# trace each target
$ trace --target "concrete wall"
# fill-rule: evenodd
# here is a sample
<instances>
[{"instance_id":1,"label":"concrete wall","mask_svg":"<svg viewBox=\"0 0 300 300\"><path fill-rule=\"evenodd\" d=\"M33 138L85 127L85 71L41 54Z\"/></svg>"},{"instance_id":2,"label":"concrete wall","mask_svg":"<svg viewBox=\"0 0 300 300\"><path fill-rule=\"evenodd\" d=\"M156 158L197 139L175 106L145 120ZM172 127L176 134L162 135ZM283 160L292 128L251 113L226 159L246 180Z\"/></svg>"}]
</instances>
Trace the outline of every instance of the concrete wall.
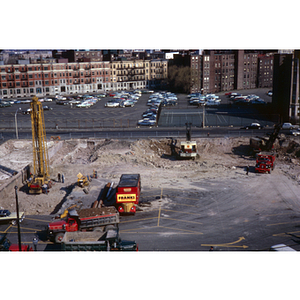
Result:
<instances>
[{"instance_id":1,"label":"concrete wall","mask_svg":"<svg viewBox=\"0 0 300 300\"><path fill-rule=\"evenodd\" d=\"M11 196L12 192L14 195L15 191L15 186L17 186L20 190L21 186L22 188L26 182L26 178L27 179L30 172L30 168L33 166L30 164L26 166L20 171L15 175L5 181L5 183L0 186L0 199L3 199L9 195Z\"/></svg>"},{"instance_id":2,"label":"concrete wall","mask_svg":"<svg viewBox=\"0 0 300 300\"><path fill-rule=\"evenodd\" d=\"M0 199L3 199L9 195L11 196L12 193L15 193L15 186L18 186L19 189L23 187L26 183L27 178L28 179L30 172L33 172L33 165L30 163L22 169L15 175L14 175L6 180L4 182L0 187ZM49 160L62 148L64 141L60 141L58 142L50 142L48 145L49 149L48 148ZM52 146L51 143L55 143Z\"/></svg>"}]
</instances>

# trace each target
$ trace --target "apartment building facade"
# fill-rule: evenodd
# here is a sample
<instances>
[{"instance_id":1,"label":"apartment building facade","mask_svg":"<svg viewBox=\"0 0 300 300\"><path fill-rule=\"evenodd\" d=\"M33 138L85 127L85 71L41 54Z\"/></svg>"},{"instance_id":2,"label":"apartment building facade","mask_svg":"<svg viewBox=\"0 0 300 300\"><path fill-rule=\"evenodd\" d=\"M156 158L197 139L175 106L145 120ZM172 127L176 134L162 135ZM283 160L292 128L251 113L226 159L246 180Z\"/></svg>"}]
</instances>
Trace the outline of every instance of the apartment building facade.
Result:
<instances>
[{"instance_id":1,"label":"apartment building facade","mask_svg":"<svg viewBox=\"0 0 300 300\"><path fill-rule=\"evenodd\" d=\"M59 63L29 63L9 65L0 65L0 98L20 98L36 96L41 97L60 94L64 95L73 94L96 93L114 90L123 90L153 88L161 88L161 83L168 78L168 61L163 59L145 60L133 60L101 61L69 62L65 59L58 59Z\"/></svg>"},{"instance_id":2,"label":"apartment building facade","mask_svg":"<svg viewBox=\"0 0 300 300\"><path fill-rule=\"evenodd\" d=\"M166 81L168 77L168 61L165 59L155 58L157 59L153 59L149 60L150 64L150 71L149 84L149 88L163 88L166 83Z\"/></svg>"},{"instance_id":3,"label":"apartment building facade","mask_svg":"<svg viewBox=\"0 0 300 300\"><path fill-rule=\"evenodd\" d=\"M274 54L258 54L258 68L257 87L260 88L269 88L271 89L273 85L273 81L274 61Z\"/></svg>"},{"instance_id":4,"label":"apartment building facade","mask_svg":"<svg viewBox=\"0 0 300 300\"><path fill-rule=\"evenodd\" d=\"M281 122L286 122L299 123L300 109L300 65L300 50L296 50L291 53L279 53L274 55L274 67L273 90L273 94L272 101L274 105L276 111L281 117Z\"/></svg>"},{"instance_id":5,"label":"apartment building facade","mask_svg":"<svg viewBox=\"0 0 300 300\"><path fill-rule=\"evenodd\" d=\"M0 98L16 98L38 96L47 96L59 94L72 94L94 92L101 92L112 89L110 73L110 62L97 62L93 63L87 62L81 63L60 63L30 64L8 65L0 65Z\"/></svg>"},{"instance_id":6,"label":"apartment building facade","mask_svg":"<svg viewBox=\"0 0 300 300\"><path fill-rule=\"evenodd\" d=\"M148 86L148 82L151 78L150 71L151 62L143 60L119 60L111 62L111 81L113 90L121 90L140 89L144 89Z\"/></svg>"}]
</instances>

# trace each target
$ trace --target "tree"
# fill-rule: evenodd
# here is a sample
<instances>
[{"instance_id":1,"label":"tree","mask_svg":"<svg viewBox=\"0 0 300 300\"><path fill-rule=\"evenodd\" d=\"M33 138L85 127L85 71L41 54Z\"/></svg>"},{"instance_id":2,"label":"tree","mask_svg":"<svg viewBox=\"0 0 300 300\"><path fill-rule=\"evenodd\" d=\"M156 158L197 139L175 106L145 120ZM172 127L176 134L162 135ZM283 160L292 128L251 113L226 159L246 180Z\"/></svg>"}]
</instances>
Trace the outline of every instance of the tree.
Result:
<instances>
[{"instance_id":1,"label":"tree","mask_svg":"<svg viewBox=\"0 0 300 300\"><path fill-rule=\"evenodd\" d=\"M178 66L174 65L169 67L168 74L168 81L169 89L170 89L175 92L188 93L190 92L191 82L191 71L190 67L186 66Z\"/></svg>"}]
</instances>

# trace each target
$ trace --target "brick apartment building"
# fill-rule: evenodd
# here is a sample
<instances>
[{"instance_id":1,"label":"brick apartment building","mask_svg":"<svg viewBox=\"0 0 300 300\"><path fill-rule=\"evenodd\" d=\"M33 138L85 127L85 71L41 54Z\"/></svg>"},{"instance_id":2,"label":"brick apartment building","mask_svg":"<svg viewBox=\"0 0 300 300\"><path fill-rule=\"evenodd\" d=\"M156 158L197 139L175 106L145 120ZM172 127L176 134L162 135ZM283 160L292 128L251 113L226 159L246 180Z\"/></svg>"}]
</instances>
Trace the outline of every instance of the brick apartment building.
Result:
<instances>
[{"instance_id":1,"label":"brick apartment building","mask_svg":"<svg viewBox=\"0 0 300 300\"><path fill-rule=\"evenodd\" d=\"M29 64L7 65L0 65L0 98L11 98L39 96L43 96L59 94L72 94L94 92L101 92L112 89L110 71L110 62L97 62L93 63L89 62L83 62L81 63L61 63Z\"/></svg>"},{"instance_id":2,"label":"brick apartment building","mask_svg":"<svg viewBox=\"0 0 300 300\"><path fill-rule=\"evenodd\" d=\"M258 54L258 77L257 87L260 88L269 88L271 89L273 85L273 81L274 61L274 54L272 53L270 54Z\"/></svg>"},{"instance_id":3,"label":"brick apartment building","mask_svg":"<svg viewBox=\"0 0 300 300\"><path fill-rule=\"evenodd\" d=\"M300 108L299 103L300 75L299 64L300 66L300 50L296 50L289 53L279 53L274 55L274 65L273 88L273 94L272 101L274 105L276 111L281 117L281 122L286 122L299 123Z\"/></svg>"},{"instance_id":4,"label":"brick apartment building","mask_svg":"<svg viewBox=\"0 0 300 300\"><path fill-rule=\"evenodd\" d=\"M0 98L19 98L36 96L41 97L59 94L78 94L103 92L113 90L155 88L160 88L163 81L167 79L168 73L168 62L164 59L142 60L127 60L126 58L110 61L94 61L87 56L93 57L93 53L96 54L101 51L90 52L86 57L77 57L75 50L74 57L84 62L68 62L67 58L57 54L56 63L51 62L47 62L50 58L39 59L42 63L35 57L31 60L19 60L19 64L4 65L0 65Z\"/></svg>"},{"instance_id":5,"label":"brick apartment building","mask_svg":"<svg viewBox=\"0 0 300 300\"><path fill-rule=\"evenodd\" d=\"M269 87L271 90L273 83L273 53L264 53L267 51L241 50L203 50L203 54L191 53L175 54L172 62L170 63L179 66L189 66L191 69L191 85L190 92L196 92L203 91L203 93L215 93L223 91L228 91L236 89L251 89L259 87Z\"/></svg>"}]
</instances>

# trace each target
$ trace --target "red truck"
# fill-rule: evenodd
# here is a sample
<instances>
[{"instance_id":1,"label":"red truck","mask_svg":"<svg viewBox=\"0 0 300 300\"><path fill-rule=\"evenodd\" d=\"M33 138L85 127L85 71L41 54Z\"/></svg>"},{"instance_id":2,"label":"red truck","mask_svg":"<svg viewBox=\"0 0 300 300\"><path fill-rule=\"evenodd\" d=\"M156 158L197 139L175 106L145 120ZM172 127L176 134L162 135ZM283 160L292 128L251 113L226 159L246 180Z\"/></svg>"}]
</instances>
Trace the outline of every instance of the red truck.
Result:
<instances>
[{"instance_id":1,"label":"red truck","mask_svg":"<svg viewBox=\"0 0 300 300\"><path fill-rule=\"evenodd\" d=\"M19 245L17 244L13 244L9 247L9 251L15 252L19 251ZM25 252L29 251L33 251L33 248L31 246L27 245L21 245L21 251L25 251Z\"/></svg>"},{"instance_id":2,"label":"red truck","mask_svg":"<svg viewBox=\"0 0 300 300\"><path fill-rule=\"evenodd\" d=\"M256 161L255 172L262 173L271 173L271 170L273 170L275 166L275 157L274 153L266 152L261 152L256 155Z\"/></svg>"},{"instance_id":3,"label":"red truck","mask_svg":"<svg viewBox=\"0 0 300 300\"><path fill-rule=\"evenodd\" d=\"M66 232L82 231L105 230L110 224L118 228L119 218L119 214L115 207L111 206L112 207L93 208L77 210L70 210L67 216L64 220L53 222L48 224L48 238L56 243L61 243L65 233Z\"/></svg>"},{"instance_id":4,"label":"red truck","mask_svg":"<svg viewBox=\"0 0 300 300\"><path fill-rule=\"evenodd\" d=\"M141 181L140 174L122 174L119 183L116 189L116 208L118 209L119 213L134 214L135 214L136 210L136 206L135 205L139 203L140 194L141 190Z\"/></svg>"}]
</instances>

